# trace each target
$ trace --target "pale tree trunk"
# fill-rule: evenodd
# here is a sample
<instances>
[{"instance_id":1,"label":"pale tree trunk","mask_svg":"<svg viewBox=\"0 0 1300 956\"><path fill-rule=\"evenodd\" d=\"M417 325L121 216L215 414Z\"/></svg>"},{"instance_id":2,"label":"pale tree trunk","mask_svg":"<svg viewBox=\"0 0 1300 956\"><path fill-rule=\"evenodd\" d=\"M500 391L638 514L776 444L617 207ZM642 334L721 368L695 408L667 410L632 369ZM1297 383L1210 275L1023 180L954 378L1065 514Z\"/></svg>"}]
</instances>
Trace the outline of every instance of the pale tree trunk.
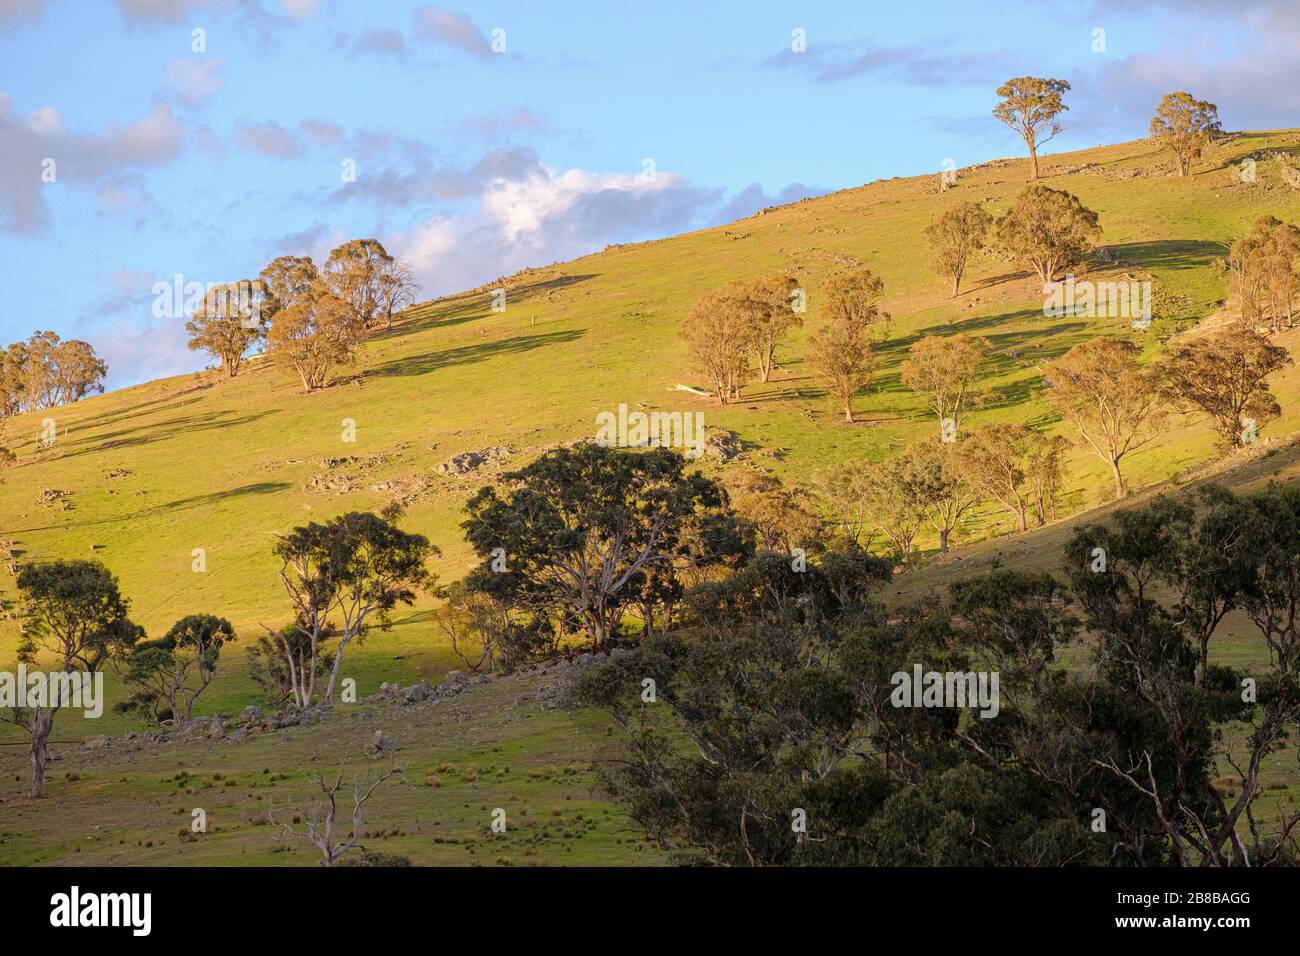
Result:
<instances>
[{"instance_id":1,"label":"pale tree trunk","mask_svg":"<svg viewBox=\"0 0 1300 956\"><path fill-rule=\"evenodd\" d=\"M949 540L950 530L947 528L942 528L939 532L939 549L941 554L947 554L949 550Z\"/></svg>"},{"instance_id":2,"label":"pale tree trunk","mask_svg":"<svg viewBox=\"0 0 1300 956\"><path fill-rule=\"evenodd\" d=\"M341 663L345 649L351 641L353 634L346 631L341 639L335 655L327 687L323 697L323 703L331 703L338 676L341 668Z\"/></svg>"},{"instance_id":3,"label":"pale tree trunk","mask_svg":"<svg viewBox=\"0 0 1300 956\"><path fill-rule=\"evenodd\" d=\"M1114 480L1115 492L1116 499L1126 498L1127 492L1123 479L1118 458L1113 458L1110 462Z\"/></svg>"},{"instance_id":4,"label":"pale tree trunk","mask_svg":"<svg viewBox=\"0 0 1300 956\"><path fill-rule=\"evenodd\" d=\"M1029 182L1037 181L1039 177L1039 170L1038 159L1036 151L1036 144L1033 139L1028 139L1027 144L1029 148L1030 156L1030 173Z\"/></svg>"},{"instance_id":5,"label":"pale tree trunk","mask_svg":"<svg viewBox=\"0 0 1300 956\"><path fill-rule=\"evenodd\" d=\"M43 795L43 787L49 755L48 742L52 729L55 709L39 709L33 720L30 758L33 774L29 794L30 799L40 799Z\"/></svg>"},{"instance_id":6,"label":"pale tree trunk","mask_svg":"<svg viewBox=\"0 0 1300 956\"><path fill-rule=\"evenodd\" d=\"M854 423L854 418L851 397L844 402L845 421L848 423Z\"/></svg>"},{"instance_id":7,"label":"pale tree trunk","mask_svg":"<svg viewBox=\"0 0 1300 956\"><path fill-rule=\"evenodd\" d=\"M608 629L603 614L599 611L594 611L589 617L594 651L600 652L605 649L608 637Z\"/></svg>"}]
</instances>

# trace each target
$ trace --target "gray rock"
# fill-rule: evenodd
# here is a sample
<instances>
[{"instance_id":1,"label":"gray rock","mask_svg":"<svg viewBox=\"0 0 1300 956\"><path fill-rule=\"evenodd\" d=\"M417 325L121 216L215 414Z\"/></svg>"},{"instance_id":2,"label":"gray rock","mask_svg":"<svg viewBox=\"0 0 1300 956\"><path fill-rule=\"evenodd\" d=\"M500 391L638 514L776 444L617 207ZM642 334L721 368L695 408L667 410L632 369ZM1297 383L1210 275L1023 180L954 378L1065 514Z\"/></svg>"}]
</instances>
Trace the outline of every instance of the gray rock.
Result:
<instances>
[{"instance_id":1,"label":"gray rock","mask_svg":"<svg viewBox=\"0 0 1300 956\"><path fill-rule=\"evenodd\" d=\"M455 684L463 684L467 682L466 676L463 671L456 670L447 672L446 681Z\"/></svg>"},{"instance_id":2,"label":"gray rock","mask_svg":"<svg viewBox=\"0 0 1300 956\"><path fill-rule=\"evenodd\" d=\"M84 749L91 750L102 749L107 747L109 743L109 737L106 735L99 735L85 742Z\"/></svg>"},{"instance_id":3,"label":"gray rock","mask_svg":"<svg viewBox=\"0 0 1300 956\"><path fill-rule=\"evenodd\" d=\"M260 707L254 705L250 705L242 709L239 714L239 719L243 721L249 721L260 720L262 716L262 711Z\"/></svg>"},{"instance_id":4,"label":"gray rock","mask_svg":"<svg viewBox=\"0 0 1300 956\"><path fill-rule=\"evenodd\" d=\"M463 452L452 457L437 467L437 471L442 474L457 476L468 474L483 466L508 457L512 454L511 449L500 446L491 446L480 450Z\"/></svg>"}]
</instances>

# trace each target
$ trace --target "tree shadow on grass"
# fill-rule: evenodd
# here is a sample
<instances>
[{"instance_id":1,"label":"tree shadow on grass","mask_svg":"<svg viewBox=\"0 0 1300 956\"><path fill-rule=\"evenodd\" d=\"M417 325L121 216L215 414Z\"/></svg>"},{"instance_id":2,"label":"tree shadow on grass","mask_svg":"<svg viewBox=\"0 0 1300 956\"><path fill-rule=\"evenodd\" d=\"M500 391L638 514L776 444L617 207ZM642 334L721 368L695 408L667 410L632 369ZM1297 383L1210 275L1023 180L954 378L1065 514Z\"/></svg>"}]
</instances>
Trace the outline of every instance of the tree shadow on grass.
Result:
<instances>
[{"instance_id":1,"label":"tree shadow on grass","mask_svg":"<svg viewBox=\"0 0 1300 956\"><path fill-rule=\"evenodd\" d=\"M113 424L158 413L164 411L182 408L186 403L198 404L200 398L191 399L186 395L171 394L137 403L122 409L110 410L71 422L72 433L79 433L108 424ZM70 406L62 406L37 413L32 413L56 418Z\"/></svg>"},{"instance_id":2,"label":"tree shadow on grass","mask_svg":"<svg viewBox=\"0 0 1300 956\"><path fill-rule=\"evenodd\" d=\"M418 376L427 374L449 366L478 363L502 355L515 354L554 344L573 342L587 334L585 329L518 336L393 360L367 370L367 376Z\"/></svg>"},{"instance_id":3,"label":"tree shadow on grass","mask_svg":"<svg viewBox=\"0 0 1300 956\"><path fill-rule=\"evenodd\" d=\"M239 486L216 492L179 499L159 505L145 508L129 515L114 515L95 519L29 528L19 529L19 533L37 532L48 530L61 530L74 527L88 527L136 521L176 513L227 500L282 491L293 487L287 482L277 481L273 482L265 481Z\"/></svg>"},{"instance_id":4,"label":"tree shadow on grass","mask_svg":"<svg viewBox=\"0 0 1300 956\"><path fill-rule=\"evenodd\" d=\"M384 330L372 335L372 340L388 340L413 332L452 326L492 317L493 290L487 289L474 294L463 293L445 300L438 300L407 310L408 318L398 318L392 330ZM560 276L526 285L507 287L506 307L522 304L535 297L595 278L597 274L577 274Z\"/></svg>"},{"instance_id":5,"label":"tree shadow on grass","mask_svg":"<svg viewBox=\"0 0 1300 956\"><path fill-rule=\"evenodd\" d=\"M275 410L269 410L238 415L233 410L224 410L202 415L192 415L172 419L162 423L145 425L74 439L70 446L74 449L65 453L64 458L85 454L94 451L130 448L204 431L248 424L273 414ZM72 432L75 437L79 431Z\"/></svg>"},{"instance_id":6,"label":"tree shadow on grass","mask_svg":"<svg viewBox=\"0 0 1300 956\"><path fill-rule=\"evenodd\" d=\"M1227 250L1221 243L1202 240L1162 240L1158 241L1125 243L1107 246L1116 256L1115 266L1148 270L1182 270L1208 267L1217 259L1226 254Z\"/></svg>"},{"instance_id":7,"label":"tree shadow on grass","mask_svg":"<svg viewBox=\"0 0 1300 956\"><path fill-rule=\"evenodd\" d=\"M901 361L906 358L911 346L922 339L932 336L942 337L959 334L987 337L996 351L1021 349L1036 342L1057 336L1080 332L1088 328L1085 322L1066 322L1048 326L1034 324L1044 322L1046 317L1040 309L1022 309L1016 311L983 316L976 316L954 322L925 327L905 336L887 339L876 347L877 356L888 361ZM1024 324L1028 327L986 334L986 330L1014 323Z\"/></svg>"}]
</instances>

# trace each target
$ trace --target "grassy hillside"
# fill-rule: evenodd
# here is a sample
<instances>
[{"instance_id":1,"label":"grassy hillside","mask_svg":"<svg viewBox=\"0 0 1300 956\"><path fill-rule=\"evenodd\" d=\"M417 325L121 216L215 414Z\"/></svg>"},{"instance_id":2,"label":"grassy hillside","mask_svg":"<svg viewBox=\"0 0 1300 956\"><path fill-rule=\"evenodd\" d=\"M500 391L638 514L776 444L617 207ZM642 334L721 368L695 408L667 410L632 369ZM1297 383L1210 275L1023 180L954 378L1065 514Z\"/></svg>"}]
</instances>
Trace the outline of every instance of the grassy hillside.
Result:
<instances>
[{"instance_id":1,"label":"grassy hillside","mask_svg":"<svg viewBox=\"0 0 1300 956\"><path fill-rule=\"evenodd\" d=\"M229 617L245 641L288 618L270 551L273 533L349 510L375 509L396 496L409 501L405 524L441 546L443 579L461 576L471 560L458 528L464 499L495 473L555 443L595 435L595 415L619 406L704 412L707 429L730 429L751 447L745 459L716 468L766 468L791 483L812 485L829 465L850 458L883 459L935 426L920 401L899 382L899 365L911 343L927 334L963 331L988 337L996 347L987 376L990 398L969 423L1004 419L1037 423L1074 438L1041 401L1038 365L1096 334L1131 334L1126 320L1046 319L1039 285L1012 263L981 261L955 300L931 269L921 230L950 204L973 199L1000 213L1024 185L1025 161L1000 160L962 171L956 188L940 194L935 176L884 181L779 208L720 228L623 247L512 277L505 312L493 312L489 286L412 308L391 332L375 335L329 389L303 396L295 376L257 361L232 382L207 373L158 381L4 423L0 443L17 451L18 463L0 472L0 534L15 539L24 560L95 556L116 573L139 621L155 636L186 612L205 611ZM1214 260L1262 213L1300 221L1300 194L1280 183L1272 163L1260 162L1257 182L1238 182L1231 163L1280 149L1300 154L1300 131L1244 134L1213 147L1188 180L1173 178L1169 160L1142 141L1050 157L1043 163L1046 184L1071 191L1099 213L1115 265L1089 279L1145 273L1192 300L1199 316L1215 313L1228 292ZM721 408L672 386L698 383L677 333L678 319L699 294L730 279L755 277L794 267L810 297L805 326L778 354L779 370L770 384L749 386L739 404ZM859 261L884 278L891 321L875 385L857 398L861 423L846 426L805 368L804 340L817 325L820 286L835 269ZM383 680L435 679L459 664L429 622L427 603L398 615L396 626L350 651L344 669L367 695ZM987 510L975 522L972 546L898 584L899 600L989 561L1055 563L1065 526L977 543L1010 528L1003 516ZM1161 439L1126 461L1131 487L1157 488L1214 458L1212 434L1203 422L1175 417ZM237 645L199 711L228 712L258 700ZM1078 508L1098 506L1110 493L1106 465L1077 447L1069 460L1067 494ZM1300 382L1292 369L1273 384L1286 414L1261 432L1267 442L1300 431ZM493 446L508 447L512 456L464 477L442 475L437 467L455 454ZM112 714L92 723L64 714L55 728L56 741L126 730L127 720ZM591 751L573 744L580 716L535 730L537 741L567 740L566 760ZM0 667L11 666L18 631L13 619L0 622ZM46 417L55 419L59 437L53 450L38 450L37 437ZM0 569L0 597L15 597L13 578ZM69 507L39 501L46 490L61 490ZM196 547L206 551L206 573L190 569ZM346 420L355 422L355 442L343 441ZM1276 467L1294 474L1294 460L1280 457ZM6 768L21 755L6 745ZM1300 352L1294 332L1280 341ZM0 741L19 742L7 727Z\"/></svg>"}]
</instances>

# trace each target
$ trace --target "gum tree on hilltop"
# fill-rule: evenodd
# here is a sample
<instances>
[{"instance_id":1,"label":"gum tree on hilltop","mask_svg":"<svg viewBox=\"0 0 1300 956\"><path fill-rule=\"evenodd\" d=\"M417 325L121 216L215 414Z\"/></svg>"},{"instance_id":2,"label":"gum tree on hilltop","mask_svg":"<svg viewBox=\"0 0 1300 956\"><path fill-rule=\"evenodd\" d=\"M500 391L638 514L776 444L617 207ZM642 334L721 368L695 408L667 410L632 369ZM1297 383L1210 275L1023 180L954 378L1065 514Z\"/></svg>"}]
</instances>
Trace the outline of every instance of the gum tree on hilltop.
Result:
<instances>
[{"instance_id":1,"label":"gum tree on hilltop","mask_svg":"<svg viewBox=\"0 0 1300 956\"><path fill-rule=\"evenodd\" d=\"M467 586L540 618L573 622L585 631L596 651L603 651L619 631L625 610L639 601L647 577L672 578L684 561L718 561L721 556L698 548L701 536L733 541L710 516L723 507L726 496L716 483L698 473L686 473L684 457L666 447L630 453L589 443L550 451L524 468L504 475L500 487L484 487L469 500L463 525L467 540L484 563L467 577Z\"/></svg>"},{"instance_id":2,"label":"gum tree on hilltop","mask_svg":"<svg viewBox=\"0 0 1300 956\"><path fill-rule=\"evenodd\" d=\"M1043 285L1045 293L1061 271L1081 264L1102 235L1098 213L1084 206L1073 194L1033 183L1021 191L1005 214L996 221L997 242L1005 254L1025 262L1034 270Z\"/></svg>"},{"instance_id":3,"label":"gum tree on hilltop","mask_svg":"<svg viewBox=\"0 0 1300 956\"><path fill-rule=\"evenodd\" d=\"M345 652L352 642L363 640L374 625L385 631L391 626L391 612L400 604L412 604L419 589L435 590L437 580L425 565L428 559L441 553L423 536L402 531L386 519L374 514L351 512L321 524L315 522L296 528L276 541L274 553L281 563L279 575L294 611L292 634L267 631L280 648L289 676L292 704L303 709L314 703L319 664L324 653L323 644L333 636L338 638L322 703L332 702Z\"/></svg>"},{"instance_id":4,"label":"gum tree on hilltop","mask_svg":"<svg viewBox=\"0 0 1300 956\"><path fill-rule=\"evenodd\" d=\"M823 292L825 320L822 326L809 340L809 361L815 374L825 383L829 394L843 409L846 422L854 423L852 400L857 391L870 384L874 373L874 350L873 327L888 320L889 316L878 305L885 284L869 268L861 267L831 276Z\"/></svg>"},{"instance_id":5,"label":"gum tree on hilltop","mask_svg":"<svg viewBox=\"0 0 1300 956\"><path fill-rule=\"evenodd\" d=\"M309 296L313 288L319 280L319 271L310 257L281 256L275 259L262 270L259 277L265 296L262 305L262 318L266 321L272 320L278 311Z\"/></svg>"},{"instance_id":6,"label":"gum tree on hilltop","mask_svg":"<svg viewBox=\"0 0 1300 956\"><path fill-rule=\"evenodd\" d=\"M279 365L296 370L306 393L324 387L333 367L352 361L354 350L364 333L364 326L358 321L354 310L330 291L310 257L282 256L272 261L259 275L264 291L261 318L270 325L266 337L271 356Z\"/></svg>"},{"instance_id":7,"label":"gum tree on hilltop","mask_svg":"<svg viewBox=\"0 0 1300 956\"><path fill-rule=\"evenodd\" d=\"M394 316L414 304L419 287L415 280L413 271L409 265L394 258L390 257L380 262L377 281L379 311L384 316L387 330L391 330Z\"/></svg>"},{"instance_id":8,"label":"gum tree on hilltop","mask_svg":"<svg viewBox=\"0 0 1300 956\"><path fill-rule=\"evenodd\" d=\"M266 339L271 353L277 363L298 373L305 393L325 387L333 368L353 362L355 349L364 334L364 328L349 305L331 293L323 282L317 281L298 297L287 302L279 301Z\"/></svg>"},{"instance_id":9,"label":"gum tree on hilltop","mask_svg":"<svg viewBox=\"0 0 1300 956\"><path fill-rule=\"evenodd\" d=\"M962 279L969 263L984 248L992 218L979 204L972 202L960 203L945 211L940 217L925 228L924 234L934 253L933 267L938 274L952 279L952 297L958 296Z\"/></svg>"},{"instance_id":10,"label":"gum tree on hilltop","mask_svg":"<svg viewBox=\"0 0 1300 956\"><path fill-rule=\"evenodd\" d=\"M1190 93L1180 91L1166 94L1162 98L1151 121L1149 133L1159 145L1172 151L1175 157L1180 178L1188 176L1192 162L1199 158L1203 149L1222 129L1214 103L1196 100Z\"/></svg>"},{"instance_id":11,"label":"gum tree on hilltop","mask_svg":"<svg viewBox=\"0 0 1300 956\"><path fill-rule=\"evenodd\" d=\"M1294 363L1286 349L1273 344L1264 336L1246 328L1231 328L1175 346L1160 367L1166 396L1177 406L1207 415L1224 448L1237 448L1253 442L1259 427L1281 414L1280 406L1267 385L1267 376Z\"/></svg>"},{"instance_id":12,"label":"gum tree on hilltop","mask_svg":"<svg viewBox=\"0 0 1300 956\"><path fill-rule=\"evenodd\" d=\"M322 272L322 277L331 293L350 307L355 321L363 329L369 329L385 306L385 291L394 292L392 281L395 276L393 259L376 238L349 241L331 250Z\"/></svg>"},{"instance_id":13,"label":"gum tree on hilltop","mask_svg":"<svg viewBox=\"0 0 1300 956\"><path fill-rule=\"evenodd\" d=\"M1063 95L1070 90L1070 84L1063 80L1025 76L1011 79L997 89L996 94L1004 99L993 110L994 116L1019 134L1028 147L1030 155L1030 182L1036 181L1039 177L1038 148L1062 132L1062 126L1054 118L1070 108L1063 103Z\"/></svg>"},{"instance_id":14,"label":"gum tree on hilltop","mask_svg":"<svg viewBox=\"0 0 1300 956\"><path fill-rule=\"evenodd\" d=\"M111 656L127 652L143 637L143 630L128 619L129 602L121 596L115 577L99 561L75 560L26 565L19 573L17 583L22 601L23 630L18 652L19 661L31 667L37 663L37 655L42 652L55 660L55 673L96 675ZM32 799L41 798L49 754L48 742L60 703L48 698L44 705L32 707L18 706L2 719L27 729L31 736L31 762L33 774L29 794Z\"/></svg>"},{"instance_id":15,"label":"gum tree on hilltop","mask_svg":"<svg viewBox=\"0 0 1300 956\"><path fill-rule=\"evenodd\" d=\"M190 335L187 345L191 351L204 351L216 358L227 378L234 378L238 373L243 359L248 350L263 337L265 329L259 312L260 296L248 279L211 288L184 326Z\"/></svg>"},{"instance_id":16,"label":"gum tree on hilltop","mask_svg":"<svg viewBox=\"0 0 1300 956\"><path fill-rule=\"evenodd\" d=\"M1163 422L1162 407L1164 400L1156 373L1141 368L1138 362L1138 349L1132 343L1114 338L1099 337L1075 346L1044 370L1043 379L1050 387L1045 393L1050 404L1073 425L1095 454L1108 464L1112 471L1116 499L1127 495L1120 462L1128 454L1144 446L1156 437Z\"/></svg>"},{"instance_id":17,"label":"gum tree on hilltop","mask_svg":"<svg viewBox=\"0 0 1300 956\"><path fill-rule=\"evenodd\" d=\"M0 415L11 416L26 411L43 410L78 401L93 392L102 392L107 367L88 343L80 340L63 340L53 331L38 331L26 341L12 344L6 349L0 349Z\"/></svg>"}]
</instances>

